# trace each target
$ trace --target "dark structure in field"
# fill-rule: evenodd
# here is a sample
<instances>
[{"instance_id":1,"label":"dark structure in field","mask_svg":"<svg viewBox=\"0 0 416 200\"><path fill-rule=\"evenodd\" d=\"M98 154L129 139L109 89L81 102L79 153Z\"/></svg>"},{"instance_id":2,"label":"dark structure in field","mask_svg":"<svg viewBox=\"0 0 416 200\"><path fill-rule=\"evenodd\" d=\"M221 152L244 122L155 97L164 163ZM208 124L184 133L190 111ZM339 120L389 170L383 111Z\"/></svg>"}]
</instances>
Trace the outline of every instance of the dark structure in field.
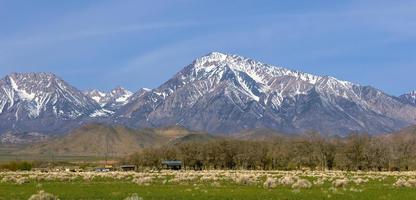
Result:
<instances>
[{"instance_id":1,"label":"dark structure in field","mask_svg":"<svg viewBox=\"0 0 416 200\"><path fill-rule=\"evenodd\" d=\"M182 167L182 161L162 161L162 165L163 169L176 170L180 170Z\"/></svg>"},{"instance_id":2,"label":"dark structure in field","mask_svg":"<svg viewBox=\"0 0 416 200\"><path fill-rule=\"evenodd\" d=\"M120 168L122 171L135 171L136 169L136 165L121 165Z\"/></svg>"}]
</instances>

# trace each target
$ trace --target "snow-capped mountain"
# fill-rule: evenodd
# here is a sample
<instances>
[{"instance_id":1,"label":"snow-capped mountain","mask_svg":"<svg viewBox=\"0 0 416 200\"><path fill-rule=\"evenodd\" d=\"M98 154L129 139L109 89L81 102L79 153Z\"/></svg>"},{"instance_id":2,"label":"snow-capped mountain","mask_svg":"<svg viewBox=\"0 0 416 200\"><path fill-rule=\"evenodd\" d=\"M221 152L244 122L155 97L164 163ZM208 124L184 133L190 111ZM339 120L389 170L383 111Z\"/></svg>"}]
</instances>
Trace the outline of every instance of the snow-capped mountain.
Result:
<instances>
[{"instance_id":1,"label":"snow-capped mountain","mask_svg":"<svg viewBox=\"0 0 416 200\"><path fill-rule=\"evenodd\" d=\"M345 134L353 131L375 133L384 133L393 131L416 123L416 92L398 97L391 96L370 86L362 86L327 76L318 76L266 64L244 57L214 52L197 59L183 69L162 85L154 89L144 88L133 94L124 88L119 87L107 93L96 90L89 91L84 94L51 73L15 73L7 76L0 80L0 141L28 141L35 137L46 138L48 134L62 133L86 123L96 122L111 123L121 123L130 127L158 127L178 125L194 130L200 130L215 133L234 133L245 129L268 128L287 133L296 133L314 130L329 134Z\"/></svg>"},{"instance_id":2,"label":"snow-capped mountain","mask_svg":"<svg viewBox=\"0 0 416 200\"><path fill-rule=\"evenodd\" d=\"M149 126L154 127L178 124L193 129L215 132L231 133L245 129L260 128L270 128L288 132L300 132L310 130L315 130L331 134L343 134L353 131L363 131L373 133L388 132L416 122L416 107L402 102L397 98L386 94L379 90L368 86L361 86L327 76L318 76L273 66L240 56L213 52L196 60L158 88L151 90L142 90L133 95L128 103L117 111L116 116L126 124L137 127Z\"/></svg>"},{"instance_id":3,"label":"snow-capped mountain","mask_svg":"<svg viewBox=\"0 0 416 200\"><path fill-rule=\"evenodd\" d=\"M94 90L89 90L84 92L85 96L86 95L92 99L96 102L102 107L107 103L106 98L107 94L96 89L92 89Z\"/></svg>"},{"instance_id":4,"label":"snow-capped mountain","mask_svg":"<svg viewBox=\"0 0 416 200\"><path fill-rule=\"evenodd\" d=\"M107 93L94 89L95 90L86 91L85 94L91 98L99 104L102 108L110 111L114 111L128 103L128 101L129 97L133 94L131 91L127 90L122 87L116 87L116 88Z\"/></svg>"},{"instance_id":5,"label":"snow-capped mountain","mask_svg":"<svg viewBox=\"0 0 416 200\"><path fill-rule=\"evenodd\" d=\"M416 91L412 91L412 92L405 94L404 94L399 97L403 102L411 104L416 106Z\"/></svg>"},{"instance_id":6,"label":"snow-capped mountain","mask_svg":"<svg viewBox=\"0 0 416 200\"><path fill-rule=\"evenodd\" d=\"M6 130L14 132L20 132L60 133L76 126L84 118L101 109L99 105L81 92L53 74L49 73L14 73L5 77L0 80L0 132Z\"/></svg>"}]
</instances>

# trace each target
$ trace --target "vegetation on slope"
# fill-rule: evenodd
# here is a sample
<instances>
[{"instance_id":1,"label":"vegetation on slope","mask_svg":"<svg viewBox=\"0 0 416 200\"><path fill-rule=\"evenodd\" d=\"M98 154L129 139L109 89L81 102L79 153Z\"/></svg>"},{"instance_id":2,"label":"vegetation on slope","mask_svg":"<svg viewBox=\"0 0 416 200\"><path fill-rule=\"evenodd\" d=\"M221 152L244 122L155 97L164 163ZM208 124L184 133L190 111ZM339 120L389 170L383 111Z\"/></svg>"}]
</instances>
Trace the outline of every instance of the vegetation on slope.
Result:
<instances>
[{"instance_id":1,"label":"vegetation on slope","mask_svg":"<svg viewBox=\"0 0 416 200\"><path fill-rule=\"evenodd\" d=\"M72 131L64 136L57 137L38 143L33 144L18 151L18 154L45 155L53 155L57 156L61 155L82 156L117 157L129 155L144 148L161 146L190 134L196 135L200 133L189 131L180 127L170 127L154 129L132 129L121 126L116 126L101 124L88 124Z\"/></svg>"},{"instance_id":2,"label":"vegetation on slope","mask_svg":"<svg viewBox=\"0 0 416 200\"><path fill-rule=\"evenodd\" d=\"M360 170L390 171L395 170L416 170L416 128L409 128L401 132L395 134L376 136L372 136L365 134L352 134L344 138L338 137L328 137L312 132L304 135L294 136L277 136L265 138L261 137L256 140L247 140L227 138L219 138L203 141L198 140L178 143L174 145L166 145L155 148L146 148L129 157L127 162L135 164L144 168L159 168L162 160L182 160L186 169L235 169L288 170L308 168L312 170L319 169Z\"/></svg>"}]
</instances>

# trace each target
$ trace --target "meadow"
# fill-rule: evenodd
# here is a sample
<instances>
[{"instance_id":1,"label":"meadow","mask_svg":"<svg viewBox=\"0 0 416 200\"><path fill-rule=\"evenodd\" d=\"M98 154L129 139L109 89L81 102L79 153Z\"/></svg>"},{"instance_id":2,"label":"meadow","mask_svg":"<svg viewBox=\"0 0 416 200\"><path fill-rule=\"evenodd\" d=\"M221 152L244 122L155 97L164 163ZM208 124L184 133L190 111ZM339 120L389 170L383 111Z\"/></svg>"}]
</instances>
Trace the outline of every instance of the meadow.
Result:
<instances>
[{"instance_id":1,"label":"meadow","mask_svg":"<svg viewBox=\"0 0 416 200\"><path fill-rule=\"evenodd\" d=\"M0 172L0 199L25 199L35 200L40 199L103 199L131 200L170 199L233 199L240 200L245 199L249 200L282 199L413 199L416 195L416 172L354 172L332 171L323 172L313 171L248 171L214 170L212 171L159 171L137 172L53 172L46 173L38 172Z\"/></svg>"}]
</instances>

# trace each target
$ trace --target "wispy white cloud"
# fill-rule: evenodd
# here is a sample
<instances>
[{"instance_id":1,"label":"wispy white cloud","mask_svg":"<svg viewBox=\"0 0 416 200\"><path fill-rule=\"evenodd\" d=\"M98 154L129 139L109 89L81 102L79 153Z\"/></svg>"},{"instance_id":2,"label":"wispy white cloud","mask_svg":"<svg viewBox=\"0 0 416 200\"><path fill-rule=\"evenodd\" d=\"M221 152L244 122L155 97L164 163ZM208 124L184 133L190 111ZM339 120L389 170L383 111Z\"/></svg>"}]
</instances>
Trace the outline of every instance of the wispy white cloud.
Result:
<instances>
[{"instance_id":1,"label":"wispy white cloud","mask_svg":"<svg viewBox=\"0 0 416 200\"><path fill-rule=\"evenodd\" d=\"M113 35L123 33L136 32L152 30L172 28L188 27L196 24L193 22L151 22L149 23L135 24L131 24L122 26L100 27L92 27L85 30L77 30L73 32L54 33L54 34L47 33L40 35L34 35L22 38L16 38L3 42L3 45L6 45L10 47L34 45L55 43L60 42L66 42L76 40L86 39L94 37L103 36Z\"/></svg>"},{"instance_id":2,"label":"wispy white cloud","mask_svg":"<svg viewBox=\"0 0 416 200\"><path fill-rule=\"evenodd\" d=\"M177 1L158 1L150 3L143 1L125 1L118 3L101 1L83 9L61 15L44 23L29 25L10 37L0 37L0 72L5 72L5 68L20 70L30 69L37 65L36 69L53 69L41 66L48 64L56 64L55 70L69 75L71 70L57 69L68 64L74 66L73 72L81 74L103 68L113 70L99 70L110 80L116 80L115 76L123 78L125 84L152 87L168 78L196 57L212 51L221 51L249 56L273 64L297 68L314 73L332 73L331 69L350 64L358 69L361 56L387 57L391 54L401 54L385 49L396 44L414 41L416 34L415 20L416 2L408 1L393 2L389 1L351 1L340 6L323 6L316 9L297 9L280 12L270 9L265 12L257 11L255 3L252 10L229 10L229 14L214 11L194 10L197 3L190 1L178 5ZM367 69L376 69L383 60L373 59ZM399 64L409 66L412 61L407 57ZM101 84L111 85L115 81L107 81ZM298 67L310 63L311 67ZM232 9L235 5L228 5L228 9Z\"/></svg>"}]
</instances>

